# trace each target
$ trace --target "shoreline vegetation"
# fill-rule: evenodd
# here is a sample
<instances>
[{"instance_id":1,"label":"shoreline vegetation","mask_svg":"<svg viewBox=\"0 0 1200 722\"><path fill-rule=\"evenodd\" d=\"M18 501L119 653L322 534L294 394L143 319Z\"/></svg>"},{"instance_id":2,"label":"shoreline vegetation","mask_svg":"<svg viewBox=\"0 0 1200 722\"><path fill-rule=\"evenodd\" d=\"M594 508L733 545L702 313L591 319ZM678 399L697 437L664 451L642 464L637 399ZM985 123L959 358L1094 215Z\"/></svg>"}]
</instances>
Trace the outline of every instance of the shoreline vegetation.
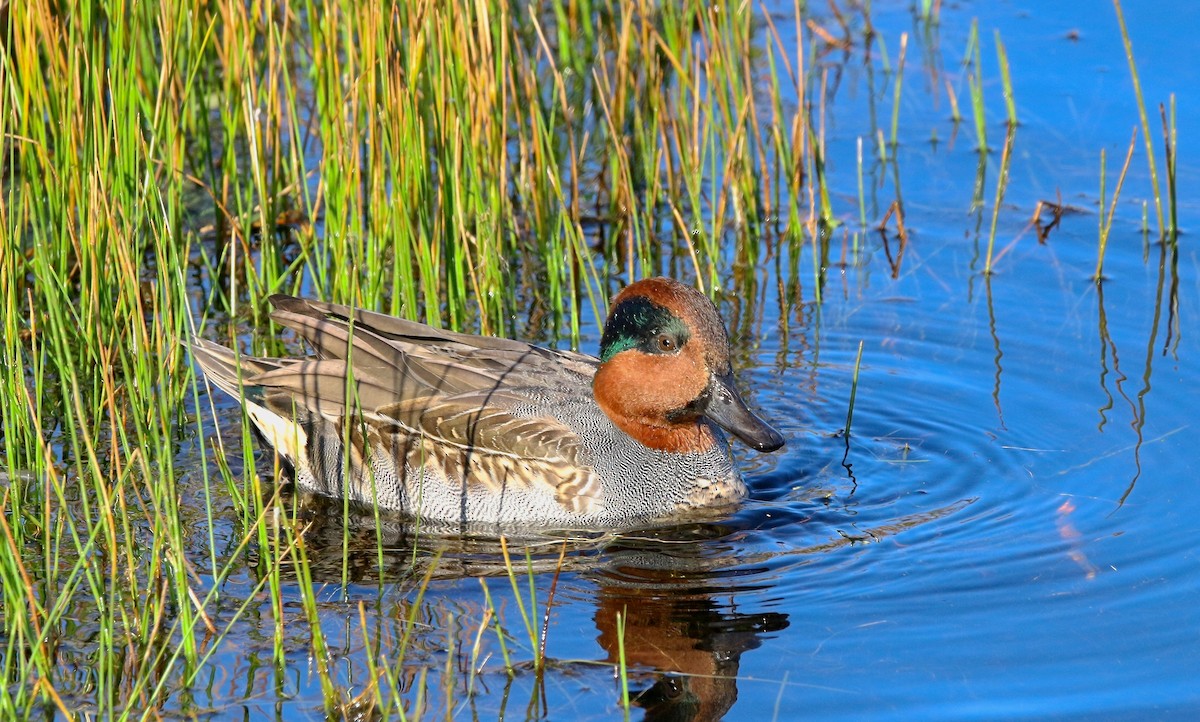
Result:
<instances>
[{"instance_id":1,"label":"shoreline vegetation","mask_svg":"<svg viewBox=\"0 0 1200 722\"><path fill-rule=\"evenodd\" d=\"M620 279L663 272L694 279L712 293L732 264L747 275L780 244L803 244L818 215L804 180L812 175L810 112L781 97L805 97L805 47L784 48L775 23L749 4L710 11L705 3L551 3L539 9L509 3L312 3L85 2L74 6L31 0L9 7L0 100L6 179L0 219L7 241L0 250L4 313L3 515L0 526L3 609L1 712L16 719L54 709L66 717L141 718L182 701L263 594L274 619L274 662L284 671L284 598L297 592L330 714L357 703L341 689L326 643L299 525L264 523L282 511L266 486L278 470L252 469L255 447L244 426L240 445L222 449L208 401L181 341L197 333L271 347L264 298L277 291L302 292L454 328L576 340L586 319L597 319ZM262 556L243 607L224 610L223 585L244 572L248 556ZM386 664L370 686L371 709L396 712L402 696ZM94 644L82 655L64 653L64 627L92 625ZM220 541L212 531L222 514L240 519L237 539ZM180 498L184 474L203 474L201 500ZM207 536L208 558L188 557L196 536ZM201 459L185 470L180 454Z\"/></svg>"}]
</instances>

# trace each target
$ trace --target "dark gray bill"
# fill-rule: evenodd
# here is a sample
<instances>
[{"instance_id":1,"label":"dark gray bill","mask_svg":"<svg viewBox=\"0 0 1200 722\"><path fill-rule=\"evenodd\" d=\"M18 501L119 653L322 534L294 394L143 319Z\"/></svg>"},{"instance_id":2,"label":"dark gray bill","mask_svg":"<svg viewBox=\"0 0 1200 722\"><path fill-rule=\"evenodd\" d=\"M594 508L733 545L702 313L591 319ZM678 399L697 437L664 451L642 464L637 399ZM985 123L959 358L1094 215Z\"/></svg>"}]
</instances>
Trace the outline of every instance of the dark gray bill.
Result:
<instances>
[{"instance_id":1,"label":"dark gray bill","mask_svg":"<svg viewBox=\"0 0 1200 722\"><path fill-rule=\"evenodd\" d=\"M756 450L764 452L772 452L782 447L786 443L780 433L748 409L740 397L731 374L726 374L722 376L712 375L708 391L708 403L702 414Z\"/></svg>"}]
</instances>

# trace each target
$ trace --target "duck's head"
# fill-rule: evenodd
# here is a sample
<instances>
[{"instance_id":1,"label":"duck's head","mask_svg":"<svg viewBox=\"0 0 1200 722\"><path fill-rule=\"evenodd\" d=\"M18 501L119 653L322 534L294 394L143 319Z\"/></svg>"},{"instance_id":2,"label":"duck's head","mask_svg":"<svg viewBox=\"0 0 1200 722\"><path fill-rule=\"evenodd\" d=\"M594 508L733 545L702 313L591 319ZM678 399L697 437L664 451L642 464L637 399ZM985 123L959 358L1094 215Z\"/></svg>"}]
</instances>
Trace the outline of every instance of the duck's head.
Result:
<instances>
[{"instance_id":1,"label":"duck's head","mask_svg":"<svg viewBox=\"0 0 1200 722\"><path fill-rule=\"evenodd\" d=\"M709 423L716 424L758 451L771 452L785 445L781 435L747 408L735 385L730 364L727 332L713 302L696 290L668 278L651 278L630 285L614 298L601 341L601 365L594 378L593 391L599 406L617 426L647 447L679 453L704 451L716 442Z\"/></svg>"}]
</instances>

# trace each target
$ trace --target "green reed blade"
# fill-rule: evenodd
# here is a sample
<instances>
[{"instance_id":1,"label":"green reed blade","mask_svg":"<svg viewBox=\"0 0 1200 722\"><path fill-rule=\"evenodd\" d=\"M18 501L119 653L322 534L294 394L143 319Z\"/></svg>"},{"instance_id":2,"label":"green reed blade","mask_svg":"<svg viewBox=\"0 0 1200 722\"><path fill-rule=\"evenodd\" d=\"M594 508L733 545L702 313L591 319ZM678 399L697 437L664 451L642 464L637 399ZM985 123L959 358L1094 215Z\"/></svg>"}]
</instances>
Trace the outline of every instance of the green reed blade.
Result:
<instances>
[{"instance_id":1,"label":"green reed blade","mask_svg":"<svg viewBox=\"0 0 1200 722\"><path fill-rule=\"evenodd\" d=\"M1142 90L1138 73L1131 40L1126 25L1120 0L1113 0L1115 10L1127 61L1129 66L1143 134L1158 225L1160 236L1167 234L1162 207L1161 192L1152 138Z\"/></svg>"}]
</instances>

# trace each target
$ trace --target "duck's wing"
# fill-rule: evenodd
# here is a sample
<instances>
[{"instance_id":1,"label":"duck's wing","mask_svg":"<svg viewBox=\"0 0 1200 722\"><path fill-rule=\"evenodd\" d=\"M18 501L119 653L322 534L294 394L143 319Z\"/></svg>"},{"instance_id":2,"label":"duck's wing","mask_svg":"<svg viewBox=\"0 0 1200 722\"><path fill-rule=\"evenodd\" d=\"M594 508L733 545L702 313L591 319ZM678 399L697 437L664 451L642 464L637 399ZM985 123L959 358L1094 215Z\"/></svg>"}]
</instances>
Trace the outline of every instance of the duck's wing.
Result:
<instances>
[{"instance_id":1,"label":"duck's wing","mask_svg":"<svg viewBox=\"0 0 1200 722\"><path fill-rule=\"evenodd\" d=\"M397 402L397 394L406 390L393 379L383 382L366 373L352 376L352 383L347 383L348 369L344 361L261 358L248 356L204 339L193 338L190 345L193 357L210 381L234 398L239 399L269 445L279 453L297 470L309 467L308 442L325 434L322 429L347 416L347 408L375 408ZM425 392L424 388L410 382L411 390Z\"/></svg>"},{"instance_id":2,"label":"duck's wing","mask_svg":"<svg viewBox=\"0 0 1200 722\"><path fill-rule=\"evenodd\" d=\"M424 394L429 392L425 386L415 381L397 384L394 379L380 379L369 371L351 373L345 361L286 358L263 358L243 355L213 342L196 338L191 341L192 354L207 378L228 394L245 402L265 406L270 399L273 406L279 406L285 396L288 404L316 412L328 417L344 416L349 407L372 409L394 403L407 392Z\"/></svg>"},{"instance_id":3,"label":"duck's wing","mask_svg":"<svg viewBox=\"0 0 1200 722\"><path fill-rule=\"evenodd\" d=\"M272 316L275 321L297 332L311 344L319 358L348 360L356 373L368 372L381 382L394 383L399 387L415 381L427 387L430 393L451 395L476 390L535 385L568 386L589 385L598 363L593 357L573 352L552 350L513 340L458 333L433 328L423 324L350 307L275 294L269 299L276 309ZM414 394L407 393L397 398L412 398Z\"/></svg>"},{"instance_id":4,"label":"duck's wing","mask_svg":"<svg viewBox=\"0 0 1200 722\"><path fill-rule=\"evenodd\" d=\"M592 514L603 510L603 489L580 436L566 424L549 415L523 416L517 409L529 407L529 399L505 389L474 391L448 396L411 397L397 401L390 397L394 388L361 374L354 376L348 401L345 362L334 360L295 362L246 379L256 390L260 405L269 413L251 414L271 443L297 468L309 470L314 478L323 479L334 470L321 465L341 462L318 450L338 448L345 438L354 454L384 454L398 474L421 472L440 475L450 487L499 493L512 489L530 490L545 485L560 505L579 514ZM359 466L370 465L358 455Z\"/></svg>"},{"instance_id":5,"label":"duck's wing","mask_svg":"<svg viewBox=\"0 0 1200 722\"><path fill-rule=\"evenodd\" d=\"M349 436L351 454L382 453L389 455L397 471L418 470L442 475L450 485L499 493L508 488L550 487L557 502L577 513L596 513L603 508L602 487L580 438L570 427L548 414L530 416L531 398L513 389L532 386L546 393L576 395L588 388L597 363L590 357L540 348L519 342L438 331L424 325L337 306L286 298L277 301L276 319L308 339L321 356L315 359L272 359L244 356L212 342L196 339L191 343L194 356L212 382L242 402L268 442L298 470L307 470L313 479L322 479L341 462L327 454Z\"/></svg>"},{"instance_id":6,"label":"duck's wing","mask_svg":"<svg viewBox=\"0 0 1200 722\"><path fill-rule=\"evenodd\" d=\"M409 468L441 474L451 485L502 493L509 488L532 489L542 485L553 489L555 500L570 511L586 515L603 510L602 486L579 436L571 428L551 416L521 416L514 410L529 400L502 392L472 392L451 397L414 398L390 405L364 415L370 448L407 460Z\"/></svg>"}]
</instances>

